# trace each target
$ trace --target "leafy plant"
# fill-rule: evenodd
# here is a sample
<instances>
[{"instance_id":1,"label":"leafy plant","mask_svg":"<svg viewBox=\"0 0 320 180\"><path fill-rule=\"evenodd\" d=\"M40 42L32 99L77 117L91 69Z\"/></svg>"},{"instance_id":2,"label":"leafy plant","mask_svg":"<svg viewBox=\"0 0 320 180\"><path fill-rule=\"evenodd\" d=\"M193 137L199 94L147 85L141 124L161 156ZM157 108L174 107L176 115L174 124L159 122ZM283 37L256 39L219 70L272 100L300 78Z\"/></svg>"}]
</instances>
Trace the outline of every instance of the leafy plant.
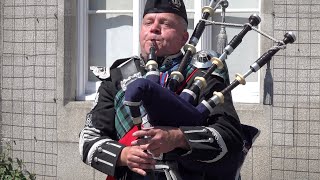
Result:
<instances>
[{"instance_id":1,"label":"leafy plant","mask_svg":"<svg viewBox=\"0 0 320 180\"><path fill-rule=\"evenodd\" d=\"M5 149L0 154L0 180L35 180L36 178L35 174L33 174L26 170L23 162L21 159L17 158L14 159L9 156L9 153L11 149L10 143L6 142L7 145Z\"/></svg>"}]
</instances>

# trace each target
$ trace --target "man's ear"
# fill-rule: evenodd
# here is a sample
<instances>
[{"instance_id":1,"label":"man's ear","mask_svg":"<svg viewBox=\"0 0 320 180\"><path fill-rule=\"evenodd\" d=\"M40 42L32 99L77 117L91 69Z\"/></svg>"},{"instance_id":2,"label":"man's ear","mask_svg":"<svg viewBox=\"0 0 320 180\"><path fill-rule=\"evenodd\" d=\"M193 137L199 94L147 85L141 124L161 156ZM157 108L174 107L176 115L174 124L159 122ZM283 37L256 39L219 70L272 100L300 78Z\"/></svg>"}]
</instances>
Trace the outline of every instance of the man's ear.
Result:
<instances>
[{"instance_id":1,"label":"man's ear","mask_svg":"<svg viewBox=\"0 0 320 180\"><path fill-rule=\"evenodd\" d=\"M183 34L183 38L184 44L188 41L189 37L189 34L186 30Z\"/></svg>"}]
</instances>

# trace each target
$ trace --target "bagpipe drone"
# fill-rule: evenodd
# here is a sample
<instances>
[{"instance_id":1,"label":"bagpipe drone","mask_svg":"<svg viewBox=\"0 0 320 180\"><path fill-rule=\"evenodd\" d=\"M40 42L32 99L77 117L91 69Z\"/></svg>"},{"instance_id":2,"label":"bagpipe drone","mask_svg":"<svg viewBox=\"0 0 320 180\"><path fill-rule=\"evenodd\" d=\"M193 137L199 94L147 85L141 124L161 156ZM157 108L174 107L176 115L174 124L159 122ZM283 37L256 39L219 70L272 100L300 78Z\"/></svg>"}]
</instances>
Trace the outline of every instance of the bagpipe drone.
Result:
<instances>
[{"instance_id":1,"label":"bagpipe drone","mask_svg":"<svg viewBox=\"0 0 320 180\"><path fill-rule=\"evenodd\" d=\"M251 73L256 72L268 62L272 59L272 58L279 50L284 48L286 44L295 42L295 36L292 32L285 33L283 41L278 41L253 27L257 26L261 20L259 16L255 14L249 17L249 22L243 25L238 25L243 27L242 31L233 38L223 50L222 54L218 57L211 56L212 67L208 68L202 77L196 77L191 87L182 91L180 95L175 94L177 89L181 84L184 79L182 73L193 55L196 54L196 45L205 28L206 22L213 24L224 25L230 25L226 23L213 22L206 20L214 14L215 10L227 1L221 0L218 2L211 0L210 4L202 9L202 19L200 19L188 43L184 46L185 54L179 66L177 71L172 72L168 84L168 89L159 85L159 76L158 65L155 59L155 48L151 45L150 52L146 66L147 73L145 78L139 78L127 85L124 104L129 107L134 124L140 128L142 121L140 110L140 104L144 107L148 116L148 119L151 125L171 126L175 127L182 126L198 126L205 125L207 118L217 105L224 102L224 95L230 92L240 84L245 85L245 80ZM209 100L204 100L198 105L196 101L201 91L206 85L207 78L218 68L222 68L227 55L230 55L242 41L243 37L251 30L253 29L263 35L277 42L277 45L271 48L255 61L244 75L236 74L236 78L233 82L220 92L214 92L214 94ZM173 113L168 113L171 109Z\"/></svg>"}]
</instances>

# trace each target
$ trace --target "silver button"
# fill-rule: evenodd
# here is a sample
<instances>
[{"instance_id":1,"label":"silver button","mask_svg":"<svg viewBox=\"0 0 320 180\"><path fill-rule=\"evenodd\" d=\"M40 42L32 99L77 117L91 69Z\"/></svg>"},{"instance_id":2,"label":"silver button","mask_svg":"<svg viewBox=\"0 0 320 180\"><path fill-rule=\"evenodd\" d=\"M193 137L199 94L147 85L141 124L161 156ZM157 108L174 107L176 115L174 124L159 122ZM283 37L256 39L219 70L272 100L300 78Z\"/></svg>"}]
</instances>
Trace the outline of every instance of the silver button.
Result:
<instances>
[{"instance_id":1,"label":"silver button","mask_svg":"<svg viewBox=\"0 0 320 180\"><path fill-rule=\"evenodd\" d=\"M98 147L98 152L101 153L102 152L102 148L100 147Z\"/></svg>"}]
</instances>

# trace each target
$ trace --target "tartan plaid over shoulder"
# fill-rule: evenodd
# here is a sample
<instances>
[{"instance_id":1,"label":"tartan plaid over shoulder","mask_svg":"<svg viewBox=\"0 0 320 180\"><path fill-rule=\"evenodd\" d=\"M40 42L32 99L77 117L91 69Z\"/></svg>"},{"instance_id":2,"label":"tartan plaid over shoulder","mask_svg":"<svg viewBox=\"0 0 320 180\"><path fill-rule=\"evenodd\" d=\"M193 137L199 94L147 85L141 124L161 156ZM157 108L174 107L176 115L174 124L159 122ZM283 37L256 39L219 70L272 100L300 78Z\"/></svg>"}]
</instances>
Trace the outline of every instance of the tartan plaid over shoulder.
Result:
<instances>
[{"instance_id":1,"label":"tartan plaid over shoulder","mask_svg":"<svg viewBox=\"0 0 320 180\"><path fill-rule=\"evenodd\" d=\"M131 116L129 108L123 104L125 92L122 89L116 94L114 103L115 111L115 127L117 132L117 136L120 140L134 125ZM143 116L146 114L144 109L143 106L140 106L141 115Z\"/></svg>"}]
</instances>

